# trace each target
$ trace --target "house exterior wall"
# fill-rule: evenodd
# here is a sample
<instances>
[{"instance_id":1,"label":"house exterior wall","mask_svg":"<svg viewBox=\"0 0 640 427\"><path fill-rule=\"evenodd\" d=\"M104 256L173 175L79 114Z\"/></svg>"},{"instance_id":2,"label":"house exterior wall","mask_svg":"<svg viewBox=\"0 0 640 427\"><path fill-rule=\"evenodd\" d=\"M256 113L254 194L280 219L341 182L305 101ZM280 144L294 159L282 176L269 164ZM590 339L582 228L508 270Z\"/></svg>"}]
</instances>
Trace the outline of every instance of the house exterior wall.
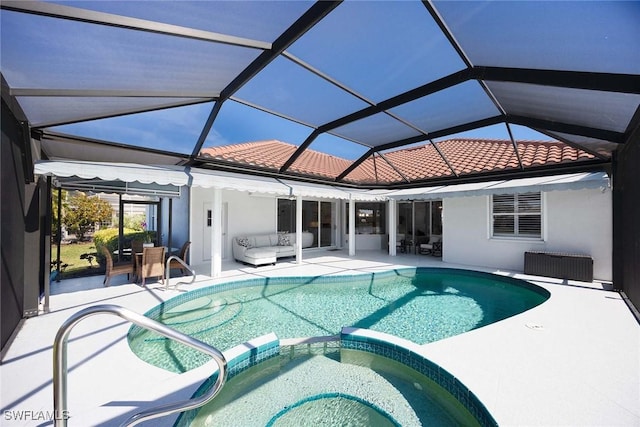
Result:
<instances>
[{"instance_id":1,"label":"house exterior wall","mask_svg":"<svg viewBox=\"0 0 640 427\"><path fill-rule=\"evenodd\" d=\"M276 229L276 198L271 196L251 195L246 192L222 190L222 204L226 204L227 214L227 229L223 244L224 251L223 258L231 258L231 239L242 234L274 233ZM206 240L204 225L206 221L204 210L207 203L213 204L213 189L195 187L191 189L192 209L191 236L192 240L191 255L191 264L198 264L207 262L205 253L209 249L204 246L209 244L210 240Z\"/></svg>"},{"instance_id":2,"label":"house exterior wall","mask_svg":"<svg viewBox=\"0 0 640 427\"><path fill-rule=\"evenodd\" d=\"M542 251L585 254L592 256L594 260L594 279L608 281L612 280L612 202L610 190L590 189L583 190L555 191L544 193L543 200L543 231L545 238L541 241L494 239L490 237L490 196L483 196L447 198L443 200L443 260L447 262L518 271L524 271L524 251Z\"/></svg>"},{"instance_id":3,"label":"house exterior wall","mask_svg":"<svg viewBox=\"0 0 640 427\"><path fill-rule=\"evenodd\" d=\"M172 212L169 211L169 198L162 198L161 208L162 212L160 228L161 236L161 240L164 245L168 244L169 228L169 218L171 214L171 247L181 247L185 242L189 240L189 224L190 220L189 203L189 188L185 186L181 188L181 197L171 199L171 208Z\"/></svg>"}]
</instances>

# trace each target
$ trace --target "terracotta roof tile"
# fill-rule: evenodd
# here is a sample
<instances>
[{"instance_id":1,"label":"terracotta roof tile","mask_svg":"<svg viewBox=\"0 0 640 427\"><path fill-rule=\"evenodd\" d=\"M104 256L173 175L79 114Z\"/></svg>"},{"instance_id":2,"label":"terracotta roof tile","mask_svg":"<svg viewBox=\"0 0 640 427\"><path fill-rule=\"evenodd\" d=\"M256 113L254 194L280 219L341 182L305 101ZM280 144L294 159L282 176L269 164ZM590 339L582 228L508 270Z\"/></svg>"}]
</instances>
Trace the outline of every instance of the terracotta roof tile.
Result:
<instances>
[{"instance_id":1,"label":"terracotta roof tile","mask_svg":"<svg viewBox=\"0 0 640 427\"><path fill-rule=\"evenodd\" d=\"M432 144L386 152L383 156L376 154L369 157L345 177L345 181L358 184L388 184L453 176L453 172ZM436 143L439 149L457 174L463 175L520 168L511 140L474 139L450 139ZM200 153L201 157L278 170L299 147L276 140L269 140L205 148ZM593 155L560 142L520 141L516 144L524 168L594 159ZM334 179L350 166L352 161L307 148L289 168L291 172L321 178Z\"/></svg>"}]
</instances>

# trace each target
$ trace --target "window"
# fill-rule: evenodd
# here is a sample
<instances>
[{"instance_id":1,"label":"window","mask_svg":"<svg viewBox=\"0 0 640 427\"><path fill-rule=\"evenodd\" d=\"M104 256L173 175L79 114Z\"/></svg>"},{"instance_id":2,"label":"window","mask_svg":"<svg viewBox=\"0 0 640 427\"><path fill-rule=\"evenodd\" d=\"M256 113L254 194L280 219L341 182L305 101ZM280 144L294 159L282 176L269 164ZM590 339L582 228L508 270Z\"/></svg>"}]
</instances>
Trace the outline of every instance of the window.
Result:
<instances>
[{"instance_id":1,"label":"window","mask_svg":"<svg viewBox=\"0 0 640 427\"><path fill-rule=\"evenodd\" d=\"M292 233L296 231L296 201L287 199L277 199L277 231L280 232Z\"/></svg>"},{"instance_id":2,"label":"window","mask_svg":"<svg viewBox=\"0 0 640 427\"><path fill-rule=\"evenodd\" d=\"M355 206L355 216L356 234L386 234L386 207L385 203L362 203L358 202ZM349 204L347 203L346 233L349 232L348 226L349 222L349 212L348 208Z\"/></svg>"},{"instance_id":3,"label":"window","mask_svg":"<svg viewBox=\"0 0 640 427\"><path fill-rule=\"evenodd\" d=\"M511 194L498 194L492 196L492 236L499 237L542 238L542 225L541 192L529 192L531 193Z\"/></svg>"}]
</instances>

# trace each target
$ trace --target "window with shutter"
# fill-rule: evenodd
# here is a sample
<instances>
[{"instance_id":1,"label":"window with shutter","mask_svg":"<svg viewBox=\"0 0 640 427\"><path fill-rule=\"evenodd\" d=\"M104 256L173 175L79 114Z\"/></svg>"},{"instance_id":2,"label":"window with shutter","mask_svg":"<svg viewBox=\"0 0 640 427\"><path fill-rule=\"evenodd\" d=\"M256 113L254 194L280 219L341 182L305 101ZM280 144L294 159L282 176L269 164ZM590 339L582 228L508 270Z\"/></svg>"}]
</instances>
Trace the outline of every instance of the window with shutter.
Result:
<instances>
[{"instance_id":1,"label":"window with shutter","mask_svg":"<svg viewBox=\"0 0 640 427\"><path fill-rule=\"evenodd\" d=\"M492 216L492 237L511 237L540 239L542 236L542 217L541 192L528 192L530 193L508 194L499 194L493 195L491 200Z\"/></svg>"}]
</instances>

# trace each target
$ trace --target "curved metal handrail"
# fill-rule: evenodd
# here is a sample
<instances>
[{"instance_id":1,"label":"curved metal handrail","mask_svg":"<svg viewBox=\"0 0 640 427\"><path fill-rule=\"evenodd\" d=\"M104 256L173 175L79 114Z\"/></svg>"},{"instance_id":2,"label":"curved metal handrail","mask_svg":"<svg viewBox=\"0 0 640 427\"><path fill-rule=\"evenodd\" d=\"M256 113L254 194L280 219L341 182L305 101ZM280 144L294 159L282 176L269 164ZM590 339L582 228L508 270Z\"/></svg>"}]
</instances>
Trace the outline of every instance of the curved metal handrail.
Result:
<instances>
[{"instance_id":1,"label":"curved metal handrail","mask_svg":"<svg viewBox=\"0 0 640 427\"><path fill-rule=\"evenodd\" d=\"M68 417L67 400L67 341L73 327L82 320L90 316L98 314L114 314L141 327L151 330L209 355L216 361L219 371L216 381L208 392L197 398L163 405L135 414L121 425L132 426L145 421L178 412L182 412L202 406L214 398L220 391L227 379L227 363L223 354L218 350L201 341L177 331L161 323L122 307L114 305L97 305L81 310L69 318L60 328L54 340L53 349L53 379L55 427L67 426Z\"/></svg>"},{"instance_id":2,"label":"curved metal handrail","mask_svg":"<svg viewBox=\"0 0 640 427\"><path fill-rule=\"evenodd\" d=\"M196 274L194 270L188 265L187 265L183 259L176 255L172 255L166 260L165 283L165 290L169 289L170 270L171 270L170 266L171 260L176 260L188 270L192 274L192 278L190 282L177 282L175 285L176 289L179 284L190 284L194 282L196 278Z\"/></svg>"}]
</instances>

